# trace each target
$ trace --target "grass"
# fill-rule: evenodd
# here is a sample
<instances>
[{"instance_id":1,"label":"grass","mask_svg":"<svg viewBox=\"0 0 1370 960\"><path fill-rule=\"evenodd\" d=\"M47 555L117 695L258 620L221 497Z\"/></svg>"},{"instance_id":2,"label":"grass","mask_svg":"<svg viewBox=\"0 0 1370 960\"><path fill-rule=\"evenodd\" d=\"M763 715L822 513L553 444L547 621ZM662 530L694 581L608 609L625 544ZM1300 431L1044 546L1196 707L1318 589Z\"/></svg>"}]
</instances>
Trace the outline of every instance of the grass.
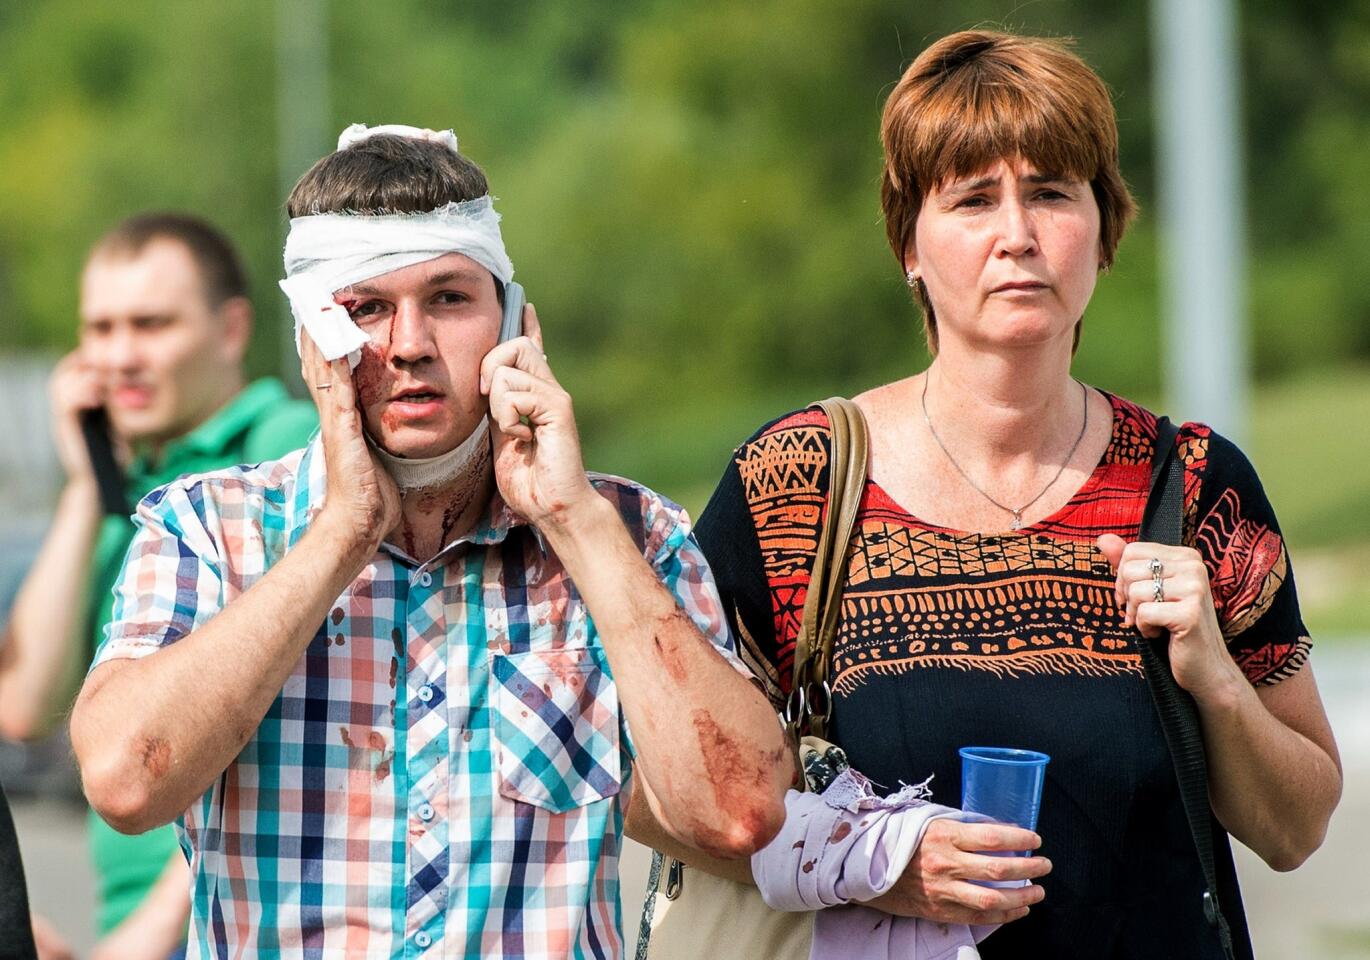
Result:
<instances>
[{"instance_id":1,"label":"grass","mask_svg":"<svg viewBox=\"0 0 1370 960\"><path fill-rule=\"evenodd\" d=\"M1292 558L1305 621L1313 636L1321 640L1370 636L1370 513L1370 368L1356 367L1322 371L1255 390L1249 450L1279 518Z\"/></svg>"},{"instance_id":2,"label":"grass","mask_svg":"<svg viewBox=\"0 0 1370 960\"><path fill-rule=\"evenodd\" d=\"M1286 537L1294 548L1342 547L1370 541L1370 368L1348 368L1322 372L1259 388L1254 392L1249 453L1276 508Z\"/></svg>"}]
</instances>

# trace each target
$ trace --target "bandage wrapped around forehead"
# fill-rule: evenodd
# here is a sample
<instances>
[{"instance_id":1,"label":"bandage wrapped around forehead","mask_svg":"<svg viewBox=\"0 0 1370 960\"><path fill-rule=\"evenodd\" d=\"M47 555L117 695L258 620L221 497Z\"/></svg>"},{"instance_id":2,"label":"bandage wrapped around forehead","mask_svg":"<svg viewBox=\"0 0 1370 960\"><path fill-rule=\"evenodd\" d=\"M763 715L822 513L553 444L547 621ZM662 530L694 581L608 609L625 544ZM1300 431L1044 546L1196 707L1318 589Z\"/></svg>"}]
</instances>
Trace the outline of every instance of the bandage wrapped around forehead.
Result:
<instances>
[{"instance_id":1,"label":"bandage wrapped around forehead","mask_svg":"<svg viewBox=\"0 0 1370 960\"><path fill-rule=\"evenodd\" d=\"M368 337L352 320L346 309L334 301L334 292L353 284L454 252L465 255L488 270L504 285L510 281L515 271L505 251L492 198L488 196L457 202L424 213L375 215L346 213L329 213L292 218L284 252L286 278L278 283L289 299L294 318L297 352L301 349L301 329L307 330L325 358L332 361L346 356L354 369ZM450 130L439 132L395 125L368 128L355 123L339 137L339 150L375 134L394 134L439 142L457 152L457 140Z\"/></svg>"}]
</instances>

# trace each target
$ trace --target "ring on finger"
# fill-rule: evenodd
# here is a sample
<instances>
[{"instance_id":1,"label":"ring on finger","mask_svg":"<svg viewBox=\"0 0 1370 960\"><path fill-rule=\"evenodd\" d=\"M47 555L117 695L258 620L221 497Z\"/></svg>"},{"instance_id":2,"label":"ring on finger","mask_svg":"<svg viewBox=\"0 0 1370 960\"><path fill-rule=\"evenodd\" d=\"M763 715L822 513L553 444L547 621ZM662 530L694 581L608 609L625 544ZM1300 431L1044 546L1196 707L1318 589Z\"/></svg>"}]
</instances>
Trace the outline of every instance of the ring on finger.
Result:
<instances>
[{"instance_id":1,"label":"ring on finger","mask_svg":"<svg viewBox=\"0 0 1370 960\"><path fill-rule=\"evenodd\" d=\"M1152 576L1153 601L1159 603L1165 601L1163 582L1163 565L1159 558L1153 558L1150 562L1150 569Z\"/></svg>"},{"instance_id":2,"label":"ring on finger","mask_svg":"<svg viewBox=\"0 0 1370 960\"><path fill-rule=\"evenodd\" d=\"M331 389L332 383L323 383L321 384L316 384L315 387L318 390L326 390Z\"/></svg>"}]
</instances>

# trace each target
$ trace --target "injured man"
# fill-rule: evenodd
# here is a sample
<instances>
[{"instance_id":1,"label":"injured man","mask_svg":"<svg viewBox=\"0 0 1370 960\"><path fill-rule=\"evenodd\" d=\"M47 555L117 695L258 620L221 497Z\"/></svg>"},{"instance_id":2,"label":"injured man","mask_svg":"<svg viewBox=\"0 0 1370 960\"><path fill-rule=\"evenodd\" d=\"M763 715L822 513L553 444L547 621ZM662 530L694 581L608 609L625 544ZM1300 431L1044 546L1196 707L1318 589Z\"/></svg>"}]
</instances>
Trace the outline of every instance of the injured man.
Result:
<instances>
[{"instance_id":1,"label":"injured man","mask_svg":"<svg viewBox=\"0 0 1370 960\"><path fill-rule=\"evenodd\" d=\"M293 187L285 264L303 376L322 423L311 443L280 460L181 478L144 498L116 594L113 622L73 711L71 733L89 802L114 828L132 833L175 820L193 877L190 956L622 957L617 871L624 811L634 790L679 842L722 858L747 858L779 830L793 767L779 723L735 654L714 584L682 509L638 483L584 471L571 400L549 367L535 310L522 303L483 171L459 152L452 132L354 125Z\"/></svg>"}]
</instances>

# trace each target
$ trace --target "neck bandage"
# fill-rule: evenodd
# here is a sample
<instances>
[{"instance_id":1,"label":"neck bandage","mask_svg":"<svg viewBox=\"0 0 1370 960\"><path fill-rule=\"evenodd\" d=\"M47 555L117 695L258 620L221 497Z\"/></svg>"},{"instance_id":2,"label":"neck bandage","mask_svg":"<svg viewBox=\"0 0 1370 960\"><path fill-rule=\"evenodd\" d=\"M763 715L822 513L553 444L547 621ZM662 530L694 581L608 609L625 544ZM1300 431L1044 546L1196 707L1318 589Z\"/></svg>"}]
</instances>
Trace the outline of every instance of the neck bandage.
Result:
<instances>
[{"instance_id":1,"label":"neck bandage","mask_svg":"<svg viewBox=\"0 0 1370 960\"><path fill-rule=\"evenodd\" d=\"M478 427L457 447L447 453L429 458L401 458L388 453L372 440L370 445L377 457L396 483L401 492L432 489L442 486L466 472L478 461L489 440L489 422L483 417Z\"/></svg>"},{"instance_id":2,"label":"neck bandage","mask_svg":"<svg viewBox=\"0 0 1370 960\"><path fill-rule=\"evenodd\" d=\"M504 285L512 279L514 268L505 251L492 198L488 195L422 213L373 215L349 213L320 214L292 218L284 252L286 278L278 283L289 299L294 318L297 353L301 345L301 329L307 330L327 361L346 357L354 370L360 359L360 349L369 339L334 299L335 292L355 283L454 252L463 254L490 271ZM370 128L355 123L339 137L339 150L379 133L406 136L442 143L457 153L457 138L450 130L439 132L395 125Z\"/></svg>"}]
</instances>

